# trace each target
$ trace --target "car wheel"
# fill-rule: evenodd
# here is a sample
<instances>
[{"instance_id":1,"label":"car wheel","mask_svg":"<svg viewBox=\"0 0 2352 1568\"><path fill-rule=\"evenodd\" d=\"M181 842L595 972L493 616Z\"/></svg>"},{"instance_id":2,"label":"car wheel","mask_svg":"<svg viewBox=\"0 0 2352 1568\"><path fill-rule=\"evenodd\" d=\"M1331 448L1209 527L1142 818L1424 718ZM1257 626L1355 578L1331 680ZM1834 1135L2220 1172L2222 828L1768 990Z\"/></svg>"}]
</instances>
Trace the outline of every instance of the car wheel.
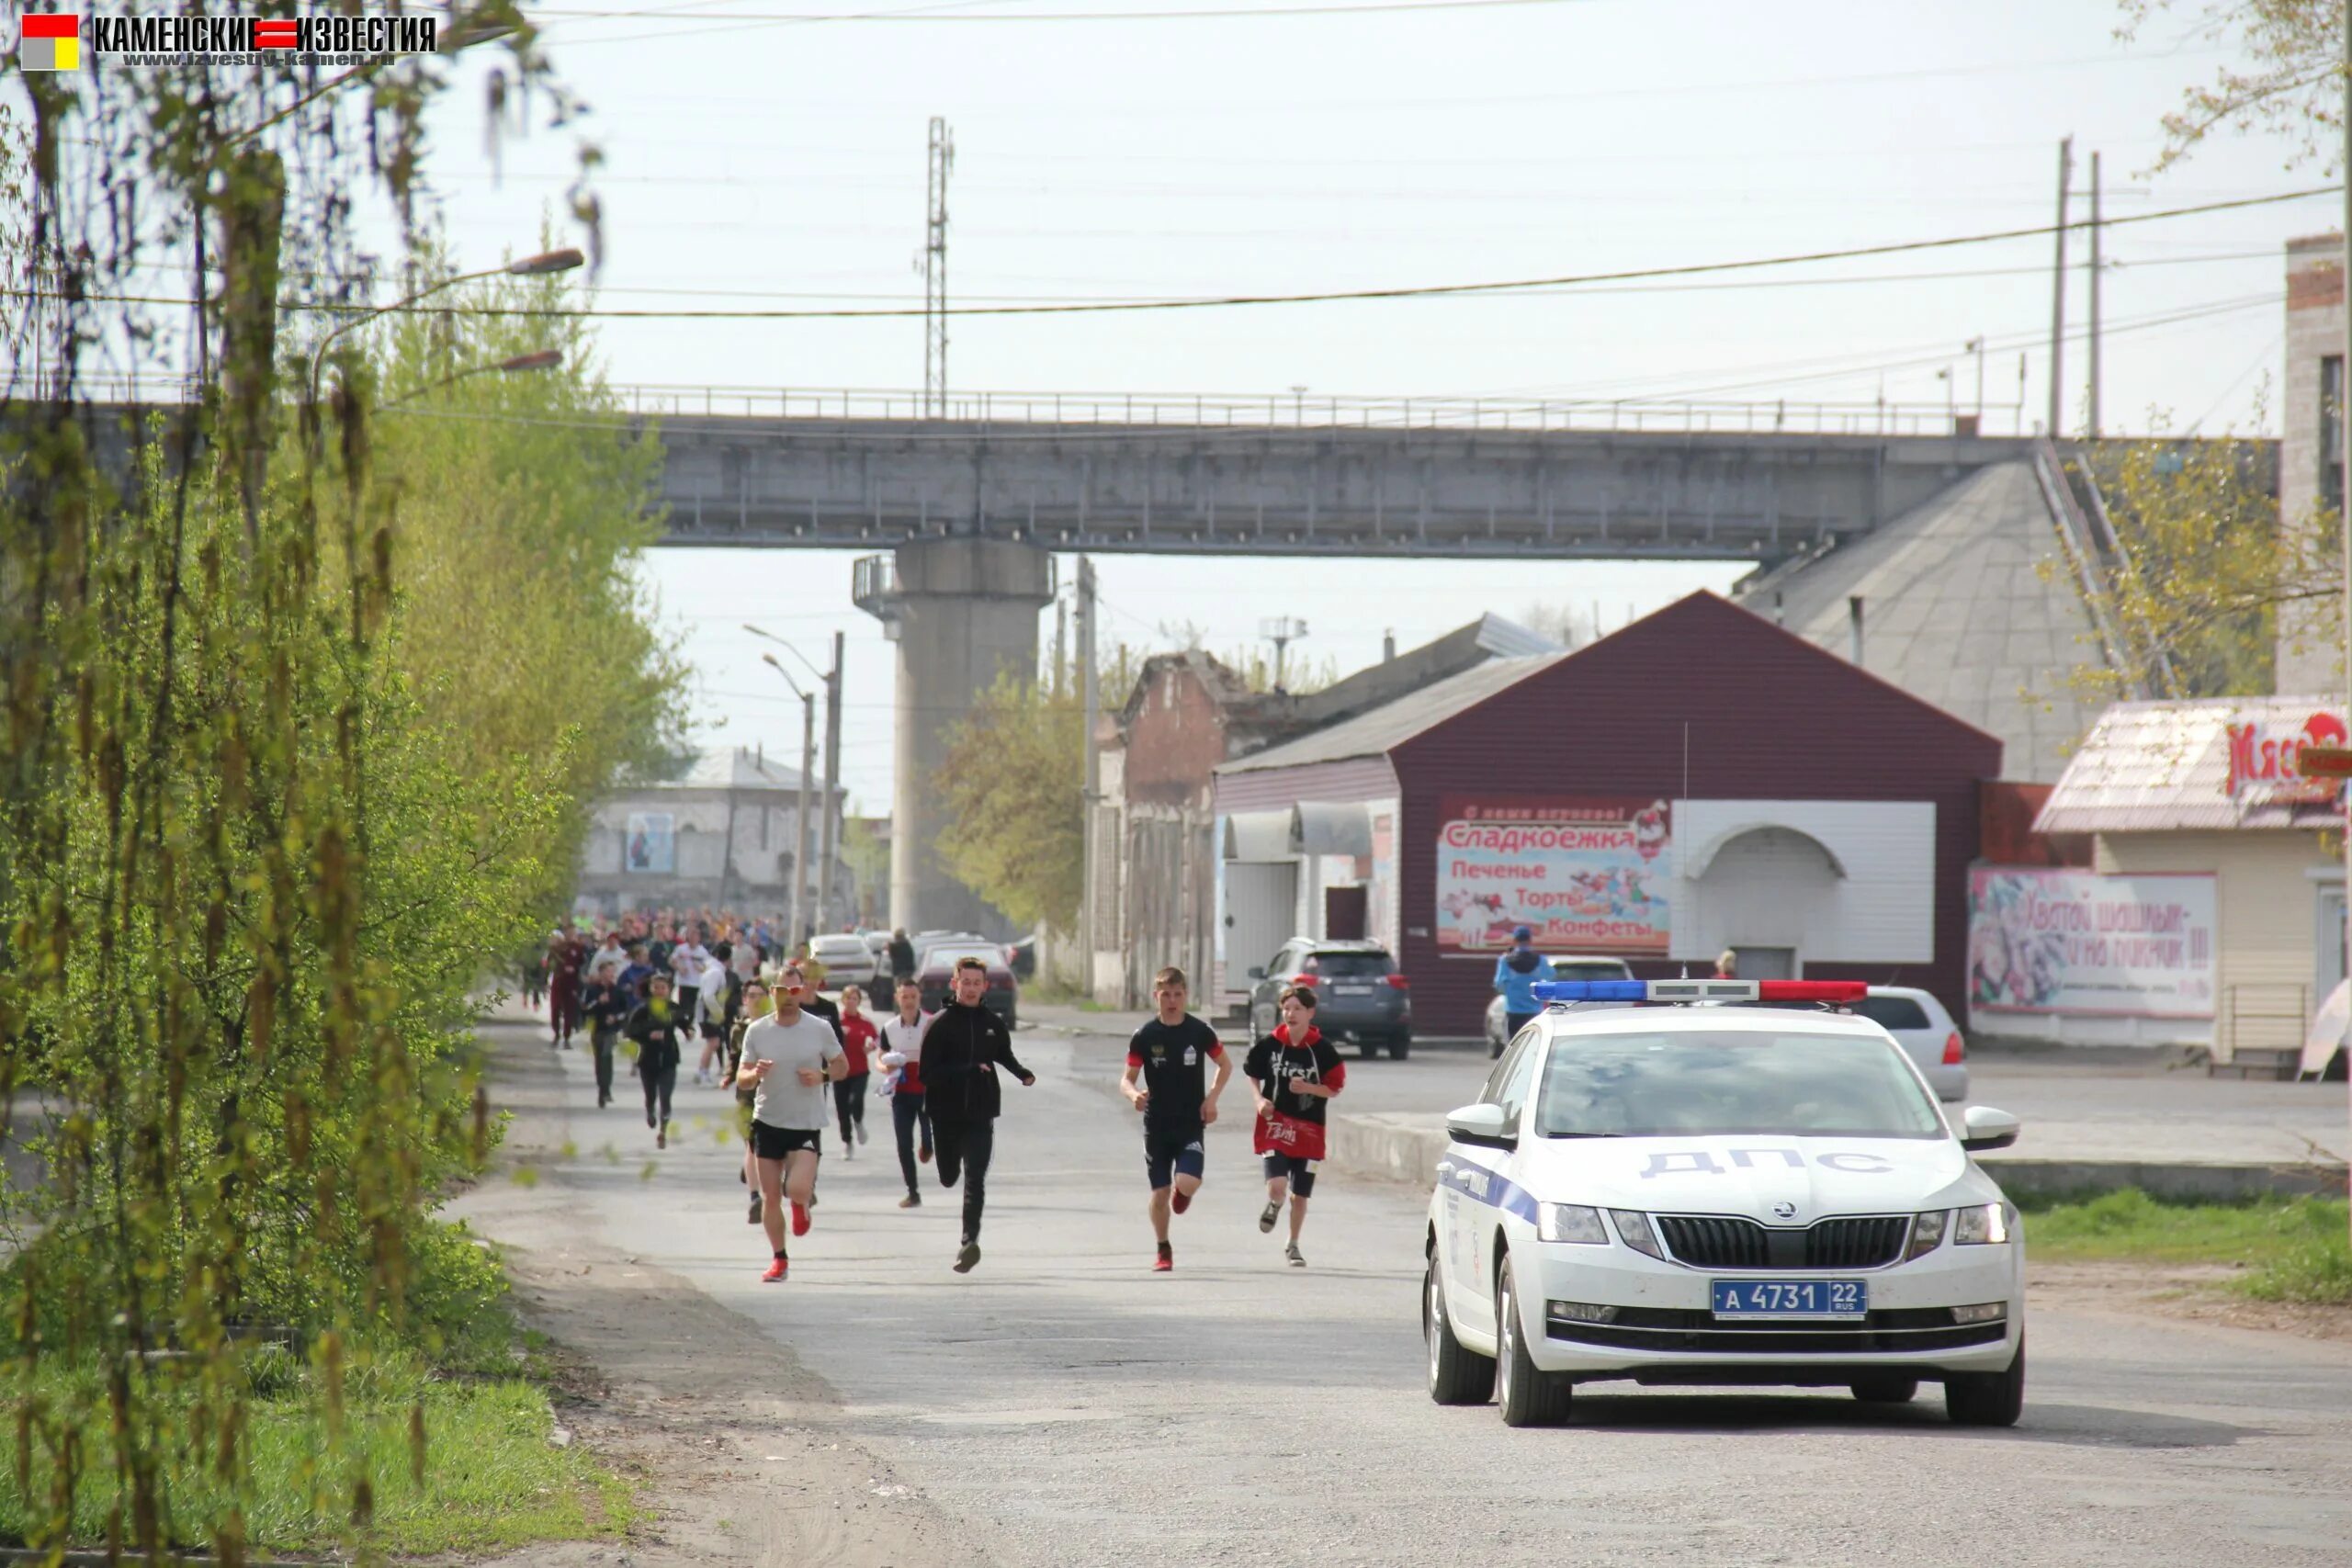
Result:
<instances>
[{"instance_id":1,"label":"car wheel","mask_svg":"<svg viewBox=\"0 0 2352 1568\"><path fill-rule=\"evenodd\" d=\"M1423 1327L1428 1354L1429 1390L1433 1402L1449 1405L1481 1404L1492 1398L1496 1375L1495 1359L1464 1348L1453 1334L1445 1309L1439 1266L1433 1247L1429 1256L1423 1297Z\"/></svg>"},{"instance_id":2,"label":"car wheel","mask_svg":"<svg viewBox=\"0 0 2352 1568\"><path fill-rule=\"evenodd\" d=\"M2026 1370L2025 1342L2021 1332L2017 1353L2009 1368L2002 1372L1949 1374L1944 1382L1947 1415L1956 1425L2006 1427L2014 1425L2021 1416Z\"/></svg>"},{"instance_id":3,"label":"car wheel","mask_svg":"<svg viewBox=\"0 0 2352 1568\"><path fill-rule=\"evenodd\" d=\"M1862 1403L1891 1404L1906 1404L1916 1396L1919 1384L1918 1378L1892 1374L1878 1374L1856 1380L1850 1386L1855 1398Z\"/></svg>"},{"instance_id":4,"label":"car wheel","mask_svg":"<svg viewBox=\"0 0 2352 1568\"><path fill-rule=\"evenodd\" d=\"M1505 1424L1514 1427L1551 1425L1565 1417L1574 1390L1566 1380L1536 1368L1525 1346L1521 1327L1511 1263L1506 1257L1498 1277L1497 1290L1498 1400Z\"/></svg>"},{"instance_id":5,"label":"car wheel","mask_svg":"<svg viewBox=\"0 0 2352 1568\"><path fill-rule=\"evenodd\" d=\"M1408 1035L1399 1035L1388 1043L1387 1054L1392 1060L1406 1060L1409 1055L1411 1045L1411 1037Z\"/></svg>"}]
</instances>

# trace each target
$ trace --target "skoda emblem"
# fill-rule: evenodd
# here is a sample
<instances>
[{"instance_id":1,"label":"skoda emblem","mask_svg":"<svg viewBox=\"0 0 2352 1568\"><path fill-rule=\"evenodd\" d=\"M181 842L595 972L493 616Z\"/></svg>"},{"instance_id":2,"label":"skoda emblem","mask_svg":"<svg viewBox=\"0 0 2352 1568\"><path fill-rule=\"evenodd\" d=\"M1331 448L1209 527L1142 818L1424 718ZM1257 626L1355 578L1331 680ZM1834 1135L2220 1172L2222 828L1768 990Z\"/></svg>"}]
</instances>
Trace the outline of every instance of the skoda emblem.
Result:
<instances>
[{"instance_id":1,"label":"skoda emblem","mask_svg":"<svg viewBox=\"0 0 2352 1568\"><path fill-rule=\"evenodd\" d=\"M1794 1219L1797 1213L1797 1206L1792 1202L1782 1201L1772 1205L1772 1213L1777 1219L1787 1220Z\"/></svg>"}]
</instances>

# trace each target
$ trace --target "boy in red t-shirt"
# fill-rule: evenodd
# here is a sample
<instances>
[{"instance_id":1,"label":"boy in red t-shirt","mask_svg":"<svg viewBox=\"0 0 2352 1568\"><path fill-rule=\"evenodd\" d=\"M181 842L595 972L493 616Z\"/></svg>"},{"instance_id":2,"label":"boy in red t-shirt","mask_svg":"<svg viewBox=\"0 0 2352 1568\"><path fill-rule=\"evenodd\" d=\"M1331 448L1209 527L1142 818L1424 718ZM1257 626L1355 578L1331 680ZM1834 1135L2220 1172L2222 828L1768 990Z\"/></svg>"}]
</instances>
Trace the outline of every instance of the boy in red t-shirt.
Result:
<instances>
[{"instance_id":1,"label":"boy in red t-shirt","mask_svg":"<svg viewBox=\"0 0 2352 1568\"><path fill-rule=\"evenodd\" d=\"M833 1085L845 1160L854 1157L854 1147L866 1142L865 1110L874 1049L878 1035L874 1021L863 1011L864 995L859 986L849 985L841 993L840 1030L848 1064L848 1074Z\"/></svg>"}]
</instances>

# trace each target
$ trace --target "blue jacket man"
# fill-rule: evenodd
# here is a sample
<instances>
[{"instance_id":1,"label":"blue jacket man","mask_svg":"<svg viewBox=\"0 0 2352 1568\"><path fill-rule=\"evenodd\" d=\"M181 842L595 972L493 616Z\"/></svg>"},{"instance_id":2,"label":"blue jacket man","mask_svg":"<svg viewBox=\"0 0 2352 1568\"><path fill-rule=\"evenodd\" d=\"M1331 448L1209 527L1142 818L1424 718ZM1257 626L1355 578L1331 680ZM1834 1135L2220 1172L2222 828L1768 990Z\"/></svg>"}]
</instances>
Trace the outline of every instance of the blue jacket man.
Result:
<instances>
[{"instance_id":1,"label":"blue jacket man","mask_svg":"<svg viewBox=\"0 0 2352 1568\"><path fill-rule=\"evenodd\" d=\"M1542 1010L1532 988L1539 979L1550 978L1541 956L1532 947L1532 930L1523 924L1513 931L1514 946L1498 959L1492 985L1503 997L1507 1019L1505 1043Z\"/></svg>"}]
</instances>

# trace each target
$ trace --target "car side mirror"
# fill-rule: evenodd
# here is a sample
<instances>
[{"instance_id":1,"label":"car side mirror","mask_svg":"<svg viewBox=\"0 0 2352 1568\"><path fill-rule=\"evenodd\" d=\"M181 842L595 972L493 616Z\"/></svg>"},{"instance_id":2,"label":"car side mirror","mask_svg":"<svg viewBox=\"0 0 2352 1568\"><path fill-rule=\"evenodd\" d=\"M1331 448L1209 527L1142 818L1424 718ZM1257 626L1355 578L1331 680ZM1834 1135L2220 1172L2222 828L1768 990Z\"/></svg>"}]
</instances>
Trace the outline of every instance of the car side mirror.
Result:
<instances>
[{"instance_id":1,"label":"car side mirror","mask_svg":"<svg viewBox=\"0 0 2352 1568\"><path fill-rule=\"evenodd\" d=\"M2008 1147L2018 1142L2022 1124L2016 1115L1991 1107L1971 1106L1965 1111L1961 1141L1964 1151L1974 1153Z\"/></svg>"},{"instance_id":2,"label":"car side mirror","mask_svg":"<svg viewBox=\"0 0 2352 1568\"><path fill-rule=\"evenodd\" d=\"M1478 1103L1459 1108L1446 1114L1446 1125L1449 1137L1454 1141L1506 1148L1514 1146L1514 1140L1506 1133L1506 1115L1501 1106L1489 1103Z\"/></svg>"},{"instance_id":3,"label":"car side mirror","mask_svg":"<svg viewBox=\"0 0 2352 1568\"><path fill-rule=\"evenodd\" d=\"M1247 970L1248 978L1254 980L1261 980L1265 977L1266 972L1263 966L1252 966Z\"/></svg>"}]
</instances>

